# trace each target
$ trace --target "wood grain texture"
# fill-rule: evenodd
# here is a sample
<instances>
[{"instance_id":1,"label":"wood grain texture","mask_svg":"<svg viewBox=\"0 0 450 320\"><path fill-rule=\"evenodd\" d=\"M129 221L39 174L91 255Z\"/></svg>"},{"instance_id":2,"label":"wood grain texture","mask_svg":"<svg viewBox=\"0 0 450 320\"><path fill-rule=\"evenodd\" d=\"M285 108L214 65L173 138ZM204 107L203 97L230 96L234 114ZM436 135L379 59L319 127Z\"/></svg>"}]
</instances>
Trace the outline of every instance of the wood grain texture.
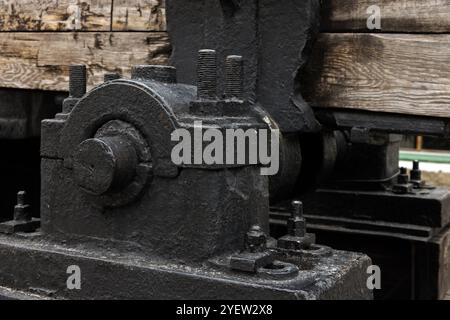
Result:
<instances>
[{"instance_id":1,"label":"wood grain texture","mask_svg":"<svg viewBox=\"0 0 450 320\"><path fill-rule=\"evenodd\" d=\"M125 0L114 0L113 15L113 31L166 31L165 4L165 0L137 0L133 1Z\"/></svg>"},{"instance_id":2,"label":"wood grain texture","mask_svg":"<svg viewBox=\"0 0 450 320\"><path fill-rule=\"evenodd\" d=\"M315 107L329 107L359 109L383 112L389 112L429 116L450 117L450 35L378 34L329 34L325 33L320 36L302 80L303 93L307 101Z\"/></svg>"},{"instance_id":3,"label":"wood grain texture","mask_svg":"<svg viewBox=\"0 0 450 320\"><path fill-rule=\"evenodd\" d=\"M372 5L378 5L381 9L381 32L431 33L446 33L450 32L450 0L324 0L322 5L323 9L323 20L322 27L324 31L354 31L371 32L367 27L367 20L370 15L366 10Z\"/></svg>"},{"instance_id":4,"label":"wood grain texture","mask_svg":"<svg viewBox=\"0 0 450 320\"><path fill-rule=\"evenodd\" d=\"M86 64L88 68L89 82L90 87L102 83L104 72L119 72L129 77L131 66L138 64L167 64L170 51L170 46L167 35L163 33L44 33L0 33L0 87L27 89L35 89L65 91L68 89L68 65L75 63Z\"/></svg>"},{"instance_id":5,"label":"wood grain texture","mask_svg":"<svg viewBox=\"0 0 450 320\"><path fill-rule=\"evenodd\" d=\"M4 0L0 2L0 31L110 31L111 25L111 18L112 0L86 0L82 1L78 0Z\"/></svg>"}]
</instances>

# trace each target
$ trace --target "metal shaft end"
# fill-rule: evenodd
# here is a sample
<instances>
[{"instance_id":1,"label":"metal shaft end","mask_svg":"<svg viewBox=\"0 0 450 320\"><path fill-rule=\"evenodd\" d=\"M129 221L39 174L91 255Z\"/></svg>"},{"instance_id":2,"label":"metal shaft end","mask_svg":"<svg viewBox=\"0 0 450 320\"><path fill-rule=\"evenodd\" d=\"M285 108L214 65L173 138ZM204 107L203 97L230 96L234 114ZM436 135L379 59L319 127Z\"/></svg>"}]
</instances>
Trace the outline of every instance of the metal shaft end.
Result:
<instances>
[{"instance_id":1,"label":"metal shaft end","mask_svg":"<svg viewBox=\"0 0 450 320\"><path fill-rule=\"evenodd\" d=\"M69 68L69 89L70 97L75 98L82 98L86 94L87 88L87 70L85 65L71 65Z\"/></svg>"}]
</instances>

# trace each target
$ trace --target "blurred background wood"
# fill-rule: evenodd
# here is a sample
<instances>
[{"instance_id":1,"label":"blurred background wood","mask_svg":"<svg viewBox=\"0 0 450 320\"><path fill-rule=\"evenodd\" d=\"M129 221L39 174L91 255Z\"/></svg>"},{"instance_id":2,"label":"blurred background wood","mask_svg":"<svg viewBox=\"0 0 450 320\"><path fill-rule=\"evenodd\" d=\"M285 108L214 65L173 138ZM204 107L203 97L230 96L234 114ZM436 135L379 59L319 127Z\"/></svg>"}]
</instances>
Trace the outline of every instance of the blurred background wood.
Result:
<instances>
[{"instance_id":1,"label":"blurred background wood","mask_svg":"<svg viewBox=\"0 0 450 320\"><path fill-rule=\"evenodd\" d=\"M324 0L322 8L322 31L315 46L311 61L304 74L301 87L308 102L315 107L346 108L426 116L450 117L450 0ZM381 29L370 30L367 25L368 20L372 19L373 9L367 10L374 5L379 7Z\"/></svg>"},{"instance_id":2,"label":"blurred background wood","mask_svg":"<svg viewBox=\"0 0 450 320\"><path fill-rule=\"evenodd\" d=\"M323 0L322 11L323 18L322 29L324 32L347 31L370 32L367 28L368 8L373 5L377 5L381 8L382 25L382 32L429 33L448 33L450 30L450 0Z\"/></svg>"},{"instance_id":3,"label":"blurred background wood","mask_svg":"<svg viewBox=\"0 0 450 320\"><path fill-rule=\"evenodd\" d=\"M90 1L68 0L4 0L0 2L0 31L110 31L111 23L111 12L112 0L94 0Z\"/></svg>"},{"instance_id":4,"label":"blurred background wood","mask_svg":"<svg viewBox=\"0 0 450 320\"><path fill-rule=\"evenodd\" d=\"M131 66L138 64L167 64L170 51L170 46L167 35L163 33L115 33L106 32L102 33L0 33L0 87L28 89L35 89L64 91L68 89L68 65L75 63L87 64L89 77L88 82L90 87L102 82L104 73L109 72L119 72L125 76L129 75Z\"/></svg>"},{"instance_id":5,"label":"blurred background wood","mask_svg":"<svg viewBox=\"0 0 450 320\"><path fill-rule=\"evenodd\" d=\"M132 1L128 0L114 0L113 13L113 31L166 31L165 5L165 0L136 0Z\"/></svg>"},{"instance_id":6,"label":"blurred background wood","mask_svg":"<svg viewBox=\"0 0 450 320\"><path fill-rule=\"evenodd\" d=\"M428 116L446 117L450 116L450 35L444 34L422 34L323 33L316 44L313 55L302 82L302 86L306 100L313 106L322 107L345 108Z\"/></svg>"}]
</instances>

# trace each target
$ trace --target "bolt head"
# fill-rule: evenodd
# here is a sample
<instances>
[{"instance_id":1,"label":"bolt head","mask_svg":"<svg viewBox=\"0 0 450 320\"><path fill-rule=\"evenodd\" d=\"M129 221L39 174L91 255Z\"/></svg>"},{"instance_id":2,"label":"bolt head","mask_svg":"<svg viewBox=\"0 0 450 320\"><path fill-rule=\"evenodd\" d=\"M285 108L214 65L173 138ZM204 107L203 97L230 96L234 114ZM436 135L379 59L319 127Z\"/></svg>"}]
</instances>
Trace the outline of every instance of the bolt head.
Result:
<instances>
[{"instance_id":1,"label":"bolt head","mask_svg":"<svg viewBox=\"0 0 450 320\"><path fill-rule=\"evenodd\" d=\"M292 209L292 216L295 217L302 217L303 215L303 204L301 201L295 200L296 201L292 201L291 205Z\"/></svg>"},{"instance_id":2,"label":"bolt head","mask_svg":"<svg viewBox=\"0 0 450 320\"><path fill-rule=\"evenodd\" d=\"M266 244L267 238L266 234L264 233L260 227L261 226L253 226L249 232L247 234L247 246L252 250L250 251L264 248Z\"/></svg>"}]
</instances>

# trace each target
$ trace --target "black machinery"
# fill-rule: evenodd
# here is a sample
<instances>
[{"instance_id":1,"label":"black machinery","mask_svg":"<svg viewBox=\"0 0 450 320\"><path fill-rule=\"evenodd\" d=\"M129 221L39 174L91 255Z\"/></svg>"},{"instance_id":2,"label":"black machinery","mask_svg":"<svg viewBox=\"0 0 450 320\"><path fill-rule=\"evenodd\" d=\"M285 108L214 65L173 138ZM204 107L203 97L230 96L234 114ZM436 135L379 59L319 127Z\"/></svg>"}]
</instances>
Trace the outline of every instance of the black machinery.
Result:
<instances>
[{"instance_id":1,"label":"black machinery","mask_svg":"<svg viewBox=\"0 0 450 320\"><path fill-rule=\"evenodd\" d=\"M198 87L176 83L176 68L161 66L134 66L131 80L120 79L110 80L86 94L86 70L84 66L72 66L70 97L64 101L62 113L42 123L41 168L41 212L40 229L30 214L23 193L19 194L14 219L0 224L0 255L2 259L0 278L2 286L42 296L58 298L144 298L307 299L369 298L373 295L366 285L365 275L371 259L361 254L335 251L328 247L316 245L313 236L306 233L301 203L293 201L288 234L277 241L269 236L269 180L260 173L260 165L244 164L232 166L195 164L174 165L171 155L174 144L171 138L176 129L194 131L196 121L203 121L205 130L210 127L216 130L269 128L270 124L263 120L269 116L240 97L240 58L234 56L227 59L227 87L224 100L217 98L215 80L216 51L200 50L198 65ZM80 291L66 288L66 269L71 266L78 266L84 275Z\"/></svg>"},{"instance_id":2,"label":"black machinery","mask_svg":"<svg viewBox=\"0 0 450 320\"><path fill-rule=\"evenodd\" d=\"M373 262L382 268L383 289L375 296L434 299L443 297L450 287L448 190L428 187L421 179L418 163L410 174L398 168L399 134L420 133L445 137L449 133L447 120L353 111L311 109L302 97L301 76L319 24L320 0L216 1L194 1L172 0L167 3L169 30L173 47L172 66L135 66L130 80L116 75L106 75L104 83L86 94L86 69L82 66L71 66L70 97L64 101L62 112L53 119L43 121L41 135L41 189L40 220L30 214L24 193L19 193L14 216L0 226L0 296L68 298L293 299L372 299L373 293L367 285L368 269ZM204 130L280 130L280 172L271 178L260 174L262 163L218 164L175 164L170 156L174 147L173 132L180 130L194 134L200 120ZM78 265L82 275L81 290L67 288L67 269ZM309 228L318 238L306 231L305 217Z\"/></svg>"}]
</instances>

